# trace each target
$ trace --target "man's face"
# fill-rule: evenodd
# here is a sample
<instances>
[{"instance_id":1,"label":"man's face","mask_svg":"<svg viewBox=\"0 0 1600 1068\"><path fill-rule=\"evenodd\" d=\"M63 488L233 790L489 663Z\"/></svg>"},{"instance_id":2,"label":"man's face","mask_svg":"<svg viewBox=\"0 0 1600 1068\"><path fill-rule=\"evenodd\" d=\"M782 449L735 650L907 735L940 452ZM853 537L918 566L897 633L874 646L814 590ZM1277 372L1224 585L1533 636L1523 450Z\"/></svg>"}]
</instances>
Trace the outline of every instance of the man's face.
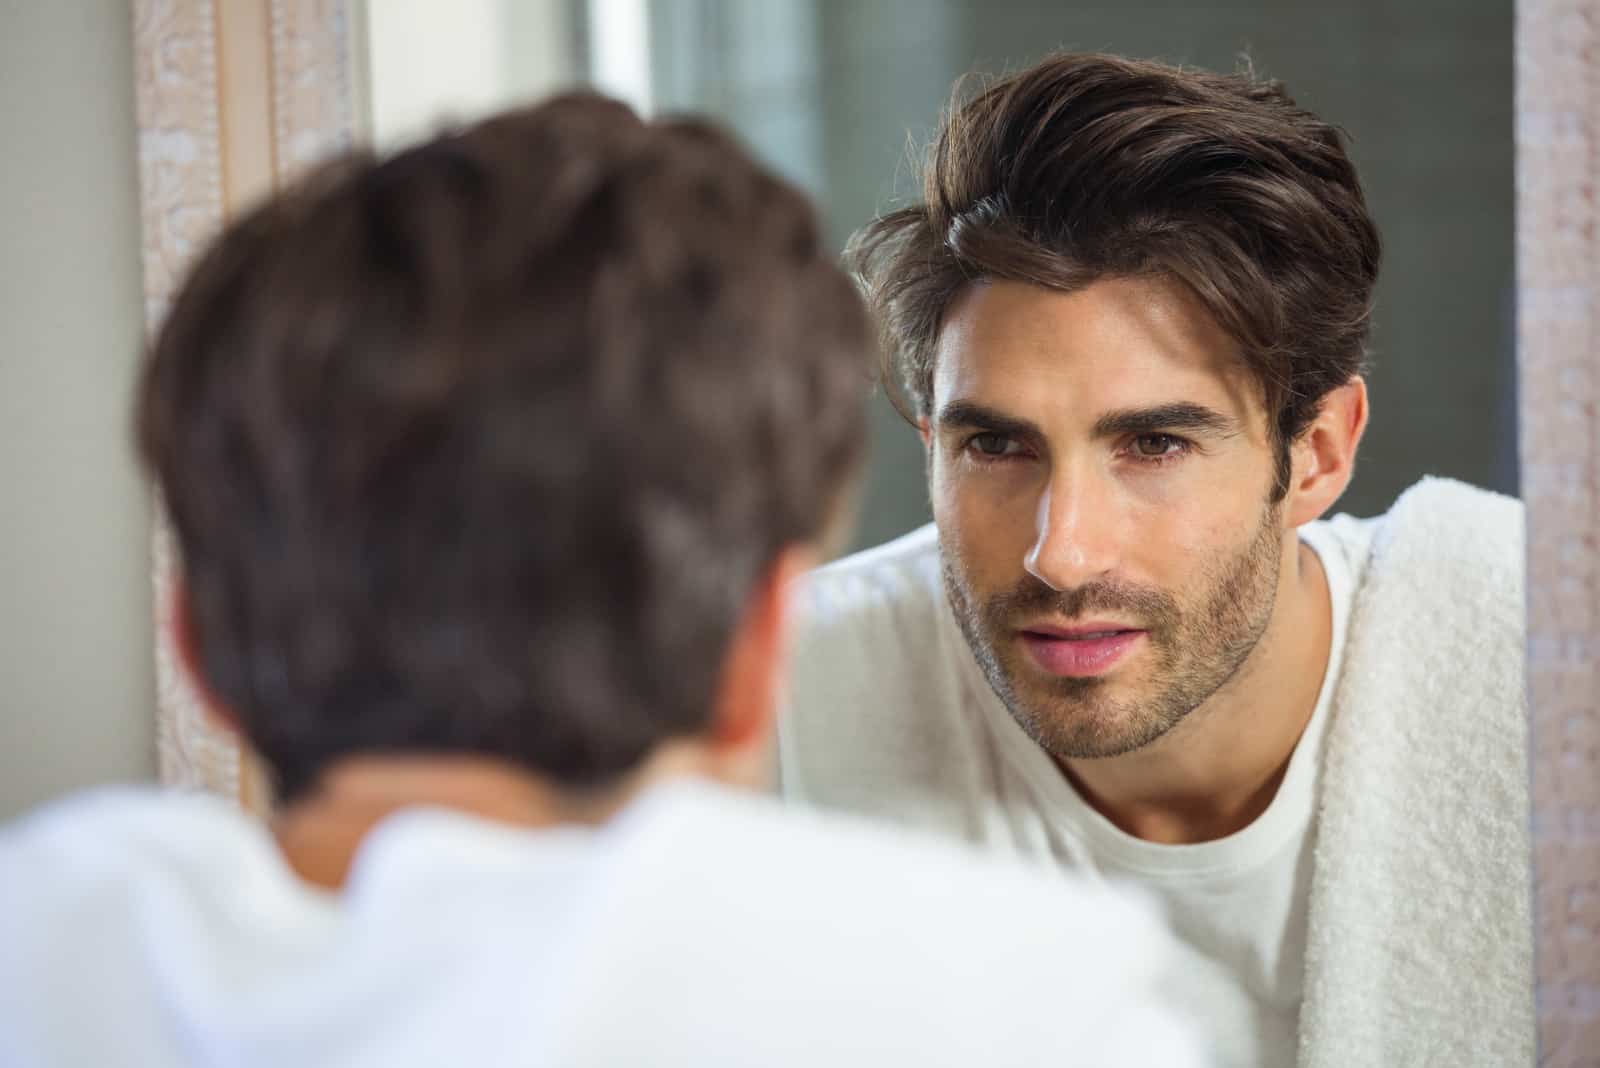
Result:
<instances>
[{"instance_id":1,"label":"man's face","mask_svg":"<svg viewBox=\"0 0 1600 1068\"><path fill-rule=\"evenodd\" d=\"M1275 453L1261 395L1229 339L1183 286L1163 279L1107 279L1069 295L1006 280L972 286L952 308L939 337L928 430L930 488L952 608L989 682L1030 736L1058 758L1105 758L1153 743L1236 675L1272 620L1285 540L1281 507L1271 503Z\"/></svg>"}]
</instances>

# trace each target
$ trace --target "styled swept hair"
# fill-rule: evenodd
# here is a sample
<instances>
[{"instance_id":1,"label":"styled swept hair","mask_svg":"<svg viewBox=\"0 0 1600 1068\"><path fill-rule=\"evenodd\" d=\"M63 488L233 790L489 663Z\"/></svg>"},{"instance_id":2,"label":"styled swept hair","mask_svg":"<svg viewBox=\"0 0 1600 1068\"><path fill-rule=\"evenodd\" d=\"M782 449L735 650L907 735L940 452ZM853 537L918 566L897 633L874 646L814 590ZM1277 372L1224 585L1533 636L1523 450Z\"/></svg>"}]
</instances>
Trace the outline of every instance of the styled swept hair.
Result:
<instances>
[{"instance_id":1,"label":"styled swept hair","mask_svg":"<svg viewBox=\"0 0 1600 1068\"><path fill-rule=\"evenodd\" d=\"M1238 354L1259 383L1278 446L1277 495L1287 490L1290 445L1313 421L1325 395L1362 372L1382 246L1340 130L1296 105L1280 84L1245 74L1223 75L1100 54L1062 53L963 98L961 87L943 119L924 166L922 202L884 215L856 234L846 261L864 285L882 335L882 382L902 414L914 421L929 414L937 339L944 317L958 295L976 280L1002 278L1070 292L1107 277L1167 276L1187 286L1238 346Z\"/></svg>"}]
</instances>

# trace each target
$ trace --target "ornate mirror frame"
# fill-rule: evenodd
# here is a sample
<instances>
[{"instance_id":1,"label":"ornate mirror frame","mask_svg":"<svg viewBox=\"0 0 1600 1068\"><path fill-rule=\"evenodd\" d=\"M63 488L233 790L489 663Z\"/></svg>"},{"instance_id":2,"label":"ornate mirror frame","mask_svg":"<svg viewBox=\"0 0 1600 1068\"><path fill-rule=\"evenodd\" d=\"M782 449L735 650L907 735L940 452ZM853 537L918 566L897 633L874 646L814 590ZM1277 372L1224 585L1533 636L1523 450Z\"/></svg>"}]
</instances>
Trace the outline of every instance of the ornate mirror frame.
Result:
<instances>
[{"instance_id":1,"label":"ornate mirror frame","mask_svg":"<svg viewBox=\"0 0 1600 1068\"><path fill-rule=\"evenodd\" d=\"M147 335L159 323L189 262L224 222L313 163L354 143L363 111L363 7L348 0L133 0L143 267ZM170 634L170 592L174 569L174 539L157 509L153 567L157 612L158 761L162 781L179 787L200 788L235 798L253 811L264 812L269 804L266 784L230 734L209 722L176 666Z\"/></svg>"},{"instance_id":2,"label":"ornate mirror frame","mask_svg":"<svg viewBox=\"0 0 1600 1068\"><path fill-rule=\"evenodd\" d=\"M1537 981L1541 1065L1593 1065L1600 1047L1600 3L1595 0L1516 0L1516 247L1518 262L1518 361L1521 485L1527 507L1528 655Z\"/></svg>"}]
</instances>

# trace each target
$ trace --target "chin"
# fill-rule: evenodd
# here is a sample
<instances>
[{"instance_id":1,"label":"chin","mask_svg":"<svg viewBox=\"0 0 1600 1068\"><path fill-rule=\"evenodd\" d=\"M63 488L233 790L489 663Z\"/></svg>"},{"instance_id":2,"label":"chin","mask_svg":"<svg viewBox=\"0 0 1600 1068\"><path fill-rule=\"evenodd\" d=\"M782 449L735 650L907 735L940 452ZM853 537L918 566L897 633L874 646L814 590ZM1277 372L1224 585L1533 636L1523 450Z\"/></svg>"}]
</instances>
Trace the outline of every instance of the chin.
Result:
<instances>
[{"instance_id":1,"label":"chin","mask_svg":"<svg viewBox=\"0 0 1600 1068\"><path fill-rule=\"evenodd\" d=\"M1174 724L1151 720L1138 714L1141 703L1134 695L1118 695L1109 679L1098 677L1090 679L1051 679L1049 691L1035 690L1011 707L1013 717L1039 745L1057 759L1101 759L1124 755L1149 746L1169 731ZM1062 683L1070 684L1074 693L1063 693Z\"/></svg>"}]
</instances>

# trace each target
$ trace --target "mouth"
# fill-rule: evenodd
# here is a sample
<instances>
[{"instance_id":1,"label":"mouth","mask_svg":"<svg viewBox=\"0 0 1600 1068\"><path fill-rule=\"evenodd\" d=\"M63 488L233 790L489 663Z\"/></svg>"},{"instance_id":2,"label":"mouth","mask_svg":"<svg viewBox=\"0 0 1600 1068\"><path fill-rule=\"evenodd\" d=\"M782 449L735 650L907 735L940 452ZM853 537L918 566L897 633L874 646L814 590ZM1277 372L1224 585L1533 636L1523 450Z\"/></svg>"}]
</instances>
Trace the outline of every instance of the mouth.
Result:
<instances>
[{"instance_id":1,"label":"mouth","mask_svg":"<svg viewBox=\"0 0 1600 1068\"><path fill-rule=\"evenodd\" d=\"M1147 635L1147 631L1110 621L1089 621L1071 626L1036 624L1020 629L1020 636L1031 660L1042 670L1058 677L1087 678L1105 675L1134 652Z\"/></svg>"}]
</instances>

